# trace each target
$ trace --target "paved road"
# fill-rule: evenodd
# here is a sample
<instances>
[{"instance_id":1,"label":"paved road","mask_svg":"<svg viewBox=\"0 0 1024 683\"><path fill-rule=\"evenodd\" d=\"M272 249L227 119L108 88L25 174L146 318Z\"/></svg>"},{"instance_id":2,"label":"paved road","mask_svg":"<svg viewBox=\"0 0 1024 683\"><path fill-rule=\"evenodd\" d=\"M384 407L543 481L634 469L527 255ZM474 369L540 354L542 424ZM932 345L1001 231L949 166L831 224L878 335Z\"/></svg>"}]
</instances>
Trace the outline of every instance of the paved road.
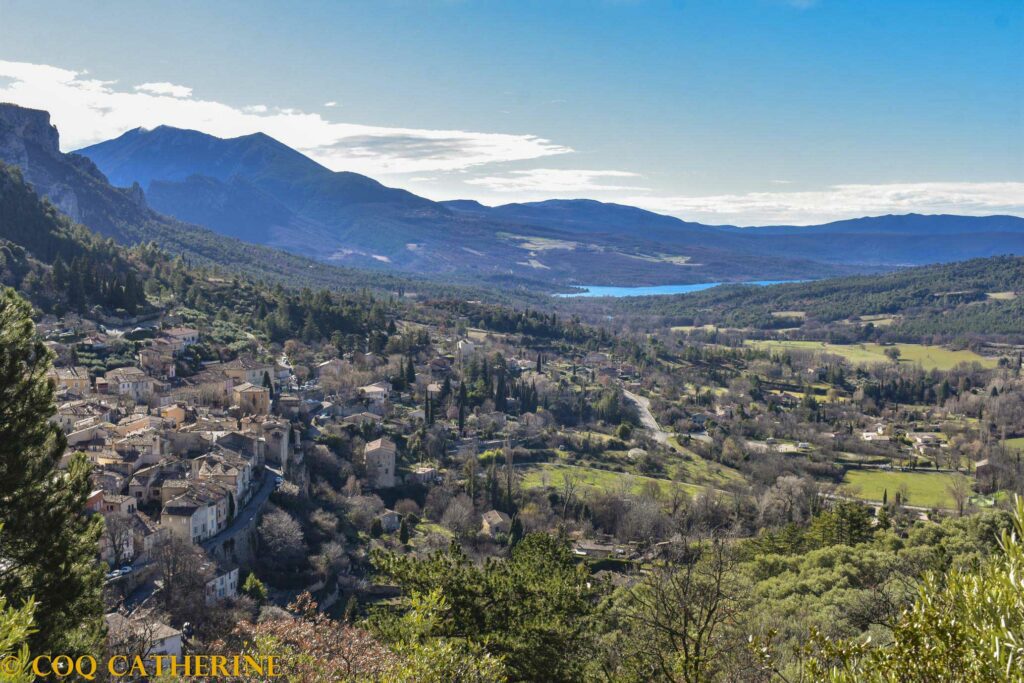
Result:
<instances>
[{"instance_id":1,"label":"paved road","mask_svg":"<svg viewBox=\"0 0 1024 683\"><path fill-rule=\"evenodd\" d=\"M247 527L254 517L260 514L271 494L274 490L276 476L281 476L281 471L270 467L265 467L261 488L235 517L231 524L221 532L201 543L203 548L208 551L233 537L238 531Z\"/></svg>"},{"instance_id":2,"label":"paved road","mask_svg":"<svg viewBox=\"0 0 1024 683\"><path fill-rule=\"evenodd\" d=\"M644 427L651 432L654 439L659 443L667 445L670 434L662 429L654 417L650 410L650 399L624 389L624 396L632 401L637 407L640 420Z\"/></svg>"}]
</instances>

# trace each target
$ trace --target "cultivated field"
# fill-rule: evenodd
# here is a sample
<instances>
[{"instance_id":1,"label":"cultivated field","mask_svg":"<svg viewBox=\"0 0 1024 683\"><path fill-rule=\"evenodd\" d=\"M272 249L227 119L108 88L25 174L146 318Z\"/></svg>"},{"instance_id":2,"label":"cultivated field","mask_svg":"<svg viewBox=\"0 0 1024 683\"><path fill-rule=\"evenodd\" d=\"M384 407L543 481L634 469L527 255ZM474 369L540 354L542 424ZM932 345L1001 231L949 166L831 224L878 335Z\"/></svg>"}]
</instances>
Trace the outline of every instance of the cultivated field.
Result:
<instances>
[{"instance_id":1,"label":"cultivated field","mask_svg":"<svg viewBox=\"0 0 1024 683\"><path fill-rule=\"evenodd\" d=\"M963 362L976 362L985 367L995 367L999 363L997 358L982 356L970 350L951 350L944 347L915 344L898 344L886 346L875 343L868 343L849 345L841 345L822 342L776 340L748 341L747 343L760 348L827 353L844 357L852 364L867 365L892 362L885 354L887 349L896 348L900 350L900 363L919 364L926 369L948 370Z\"/></svg>"},{"instance_id":2,"label":"cultivated field","mask_svg":"<svg viewBox=\"0 0 1024 683\"><path fill-rule=\"evenodd\" d=\"M893 502L896 493L905 487L909 498L906 503L913 506L928 507L955 508L955 502L948 489L956 477L964 477L958 474L918 472L897 472L874 470L849 470L846 475L842 492L865 500L881 501L886 490L889 502Z\"/></svg>"},{"instance_id":3,"label":"cultivated field","mask_svg":"<svg viewBox=\"0 0 1024 683\"><path fill-rule=\"evenodd\" d=\"M522 467L523 475L521 485L525 488L534 488L546 485L561 489L563 482L563 477L567 474L576 479L578 486L606 491L618 491L625 490L632 493L642 493L652 482L660 486L663 495L667 495L673 482L663 479L586 467L554 463L541 463ZM690 495L694 495L702 490L701 486L684 483L679 485Z\"/></svg>"}]
</instances>

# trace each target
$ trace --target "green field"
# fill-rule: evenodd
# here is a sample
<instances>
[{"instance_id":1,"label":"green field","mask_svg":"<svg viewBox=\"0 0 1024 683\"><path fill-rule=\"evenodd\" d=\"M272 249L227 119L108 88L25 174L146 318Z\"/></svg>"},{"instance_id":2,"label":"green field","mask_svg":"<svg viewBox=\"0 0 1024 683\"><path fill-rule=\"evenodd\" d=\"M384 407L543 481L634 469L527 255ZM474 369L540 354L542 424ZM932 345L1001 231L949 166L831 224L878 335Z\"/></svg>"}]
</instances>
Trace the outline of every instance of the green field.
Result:
<instances>
[{"instance_id":1,"label":"green field","mask_svg":"<svg viewBox=\"0 0 1024 683\"><path fill-rule=\"evenodd\" d=\"M899 472L872 470L851 470L846 473L842 490L845 494L872 501L882 501L884 491L888 490L888 499L891 503L902 485L906 487L909 498L907 504L912 506L929 507L954 508L955 502L948 489L954 478L964 476L944 473L910 472Z\"/></svg>"},{"instance_id":2,"label":"green field","mask_svg":"<svg viewBox=\"0 0 1024 683\"><path fill-rule=\"evenodd\" d=\"M674 467L673 471L680 479L717 487L721 487L731 483L744 483L745 479L739 471L721 464L704 459L681 444L675 435L668 439L668 445L681 456L672 462Z\"/></svg>"},{"instance_id":3,"label":"green field","mask_svg":"<svg viewBox=\"0 0 1024 683\"><path fill-rule=\"evenodd\" d=\"M576 477L579 486L607 491L621 490L626 486L631 493L639 493L645 490L649 482L655 482L660 486L663 495L668 494L672 482L664 479L578 466L553 463L542 463L522 468L523 476L521 484L524 489L536 488L544 485L543 474L547 475L547 485L556 488L562 487L564 473L568 473ZM682 487L691 496L703 490L701 486L683 483Z\"/></svg>"},{"instance_id":4,"label":"green field","mask_svg":"<svg viewBox=\"0 0 1024 683\"><path fill-rule=\"evenodd\" d=\"M1013 450L1024 452L1024 437L1017 437L1019 438L1006 439L1005 444L1008 449Z\"/></svg>"},{"instance_id":5,"label":"green field","mask_svg":"<svg viewBox=\"0 0 1024 683\"><path fill-rule=\"evenodd\" d=\"M772 350L788 350L826 353L841 356L854 365L867 365L892 362L885 354L886 350L894 347L900 350L900 363L921 364L925 369L948 370L963 362L976 362L985 367L997 367L998 358L986 357L969 350L951 350L944 347L915 344L897 344L886 346L875 343L867 343L851 345L841 345L808 341L768 340L766 341L747 341L749 345Z\"/></svg>"}]
</instances>

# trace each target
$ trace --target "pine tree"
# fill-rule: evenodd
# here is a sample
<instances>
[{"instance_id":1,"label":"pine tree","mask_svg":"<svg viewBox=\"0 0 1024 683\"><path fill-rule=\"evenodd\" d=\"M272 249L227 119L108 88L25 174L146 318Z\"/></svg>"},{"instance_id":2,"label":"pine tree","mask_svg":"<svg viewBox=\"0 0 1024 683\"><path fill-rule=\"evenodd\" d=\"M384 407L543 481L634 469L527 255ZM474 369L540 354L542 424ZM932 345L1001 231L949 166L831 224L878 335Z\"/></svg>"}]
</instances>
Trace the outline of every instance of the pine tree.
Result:
<instances>
[{"instance_id":1,"label":"pine tree","mask_svg":"<svg viewBox=\"0 0 1024 683\"><path fill-rule=\"evenodd\" d=\"M311 343L319 340L322 336L311 311L306 314L301 333L302 339L307 343Z\"/></svg>"},{"instance_id":2,"label":"pine tree","mask_svg":"<svg viewBox=\"0 0 1024 683\"><path fill-rule=\"evenodd\" d=\"M96 559L103 524L101 516L87 518L82 514L91 488L88 460L80 453L73 456L65 472L56 470L67 443L62 432L47 419L54 413L53 388L45 376L52 360L49 351L35 335L28 304L7 288L0 293L0 518L5 524L0 536L0 554L5 569L0 573L0 593L17 607L34 598L39 601L34 617L35 632L28 641L33 655L96 652L102 632L102 570Z\"/></svg>"},{"instance_id":3,"label":"pine tree","mask_svg":"<svg viewBox=\"0 0 1024 683\"><path fill-rule=\"evenodd\" d=\"M242 593L249 596L259 605L265 604L268 594L266 587L254 573L250 573L242 585Z\"/></svg>"}]
</instances>

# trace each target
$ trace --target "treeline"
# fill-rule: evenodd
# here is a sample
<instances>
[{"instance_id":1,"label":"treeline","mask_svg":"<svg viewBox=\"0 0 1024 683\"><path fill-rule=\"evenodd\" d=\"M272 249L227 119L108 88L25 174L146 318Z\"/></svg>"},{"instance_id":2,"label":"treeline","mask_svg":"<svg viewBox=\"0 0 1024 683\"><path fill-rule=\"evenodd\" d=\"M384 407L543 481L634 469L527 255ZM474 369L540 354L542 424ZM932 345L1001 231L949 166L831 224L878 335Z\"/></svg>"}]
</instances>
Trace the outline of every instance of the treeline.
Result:
<instances>
[{"instance_id":1,"label":"treeline","mask_svg":"<svg viewBox=\"0 0 1024 683\"><path fill-rule=\"evenodd\" d=\"M877 315L902 315L905 320L890 329L869 331L912 340L927 335L966 335L977 334L1024 335L1024 306L1018 298L991 299L989 293L1024 292L1024 257L1000 256L955 263L908 269L881 275L859 276L764 287L731 285L683 295L634 298L591 305L606 313L628 316L649 316L671 325L691 326L712 325L770 330L794 326L794 319L778 313L792 311L804 313L808 322L829 323ZM588 302L576 304L585 308Z\"/></svg>"}]
</instances>

